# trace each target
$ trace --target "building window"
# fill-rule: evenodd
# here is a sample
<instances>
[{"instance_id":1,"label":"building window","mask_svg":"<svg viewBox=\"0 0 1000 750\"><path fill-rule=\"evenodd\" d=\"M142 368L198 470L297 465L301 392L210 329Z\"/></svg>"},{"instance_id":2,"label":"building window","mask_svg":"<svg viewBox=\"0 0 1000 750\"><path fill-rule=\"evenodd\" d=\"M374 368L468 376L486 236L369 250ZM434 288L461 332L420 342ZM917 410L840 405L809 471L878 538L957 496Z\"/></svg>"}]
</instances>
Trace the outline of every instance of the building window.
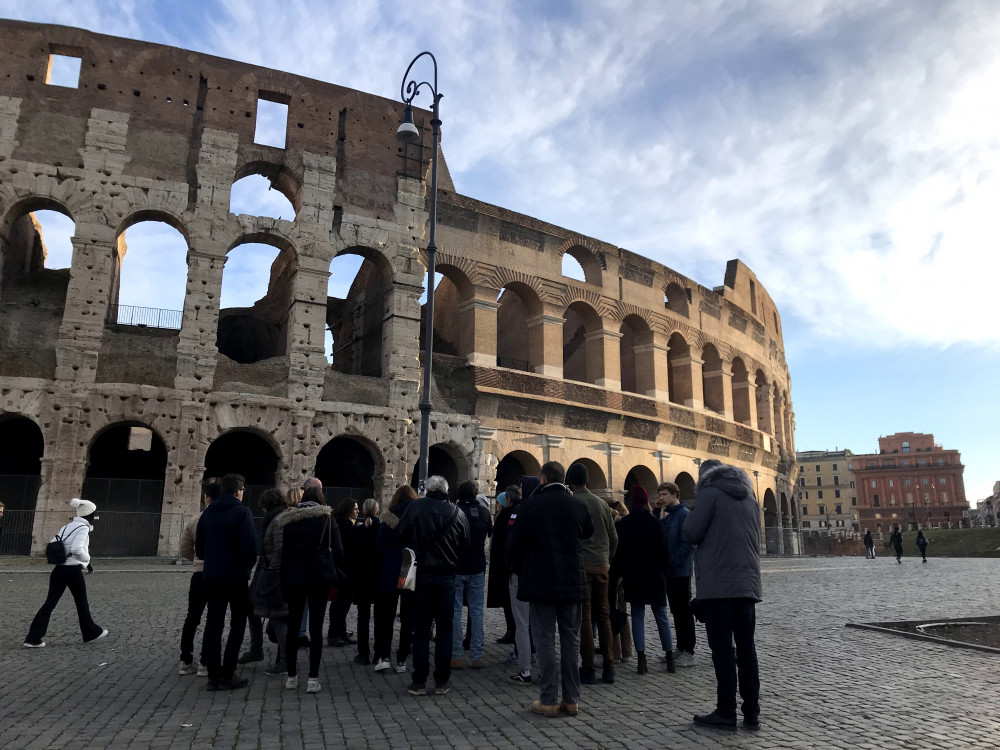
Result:
<instances>
[{"instance_id":1,"label":"building window","mask_svg":"<svg viewBox=\"0 0 1000 750\"><path fill-rule=\"evenodd\" d=\"M805 479L804 477L800 477L799 482L799 486L805 486Z\"/></svg>"},{"instance_id":2,"label":"building window","mask_svg":"<svg viewBox=\"0 0 1000 750\"><path fill-rule=\"evenodd\" d=\"M902 465L904 467L908 467L910 464L909 460L903 460Z\"/></svg>"},{"instance_id":3,"label":"building window","mask_svg":"<svg viewBox=\"0 0 1000 750\"><path fill-rule=\"evenodd\" d=\"M868 468L876 468L877 466L877 462L873 461L869 461L868 464Z\"/></svg>"},{"instance_id":4,"label":"building window","mask_svg":"<svg viewBox=\"0 0 1000 750\"><path fill-rule=\"evenodd\" d=\"M849 484L850 488L853 489L855 488L855 483L852 479Z\"/></svg>"},{"instance_id":5,"label":"building window","mask_svg":"<svg viewBox=\"0 0 1000 750\"><path fill-rule=\"evenodd\" d=\"M842 509L842 505L838 504L835 507L835 513L839 515L843 513Z\"/></svg>"},{"instance_id":6,"label":"building window","mask_svg":"<svg viewBox=\"0 0 1000 750\"><path fill-rule=\"evenodd\" d=\"M817 464L816 466L815 464L815 470L816 472L820 472L821 470L821 465Z\"/></svg>"},{"instance_id":7,"label":"building window","mask_svg":"<svg viewBox=\"0 0 1000 750\"><path fill-rule=\"evenodd\" d=\"M82 59L78 57L50 53L45 83L49 85L73 88L79 88L79 81Z\"/></svg>"},{"instance_id":8,"label":"building window","mask_svg":"<svg viewBox=\"0 0 1000 750\"><path fill-rule=\"evenodd\" d=\"M851 502L852 506L857 506L857 498L853 496L852 495Z\"/></svg>"},{"instance_id":9,"label":"building window","mask_svg":"<svg viewBox=\"0 0 1000 750\"><path fill-rule=\"evenodd\" d=\"M807 490L804 494L805 498L806 499L808 500L809 498L809 494Z\"/></svg>"},{"instance_id":10,"label":"building window","mask_svg":"<svg viewBox=\"0 0 1000 750\"><path fill-rule=\"evenodd\" d=\"M833 477L833 484L836 485L834 486L839 485L839 476L835 475Z\"/></svg>"},{"instance_id":11,"label":"building window","mask_svg":"<svg viewBox=\"0 0 1000 750\"><path fill-rule=\"evenodd\" d=\"M902 449L903 453L909 453L910 451L910 443L907 441L903 441L902 444Z\"/></svg>"},{"instance_id":12,"label":"building window","mask_svg":"<svg viewBox=\"0 0 1000 750\"><path fill-rule=\"evenodd\" d=\"M927 461L922 459L918 462L918 465L922 467L926 467L927 465Z\"/></svg>"},{"instance_id":13,"label":"building window","mask_svg":"<svg viewBox=\"0 0 1000 750\"><path fill-rule=\"evenodd\" d=\"M946 485L947 481L946 482L946 477L940 477L939 480L939 484L943 486L944 485Z\"/></svg>"},{"instance_id":14,"label":"building window","mask_svg":"<svg viewBox=\"0 0 1000 750\"><path fill-rule=\"evenodd\" d=\"M834 463L832 466L832 470L835 471L839 470L838 469L838 464Z\"/></svg>"},{"instance_id":15,"label":"building window","mask_svg":"<svg viewBox=\"0 0 1000 750\"><path fill-rule=\"evenodd\" d=\"M807 520L801 522L802 529L803 528L811 528L811 522Z\"/></svg>"},{"instance_id":16,"label":"building window","mask_svg":"<svg viewBox=\"0 0 1000 750\"><path fill-rule=\"evenodd\" d=\"M871 480L871 486L872 488L876 488L877 486L877 481L875 480Z\"/></svg>"},{"instance_id":17,"label":"building window","mask_svg":"<svg viewBox=\"0 0 1000 750\"><path fill-rule=\"evenodd\" d=\"M942 504L947 503L948 499L947 492L941 492L940 495Z\"/></svg>"},{"instance_id":18,"label":"building window","mask_svg":"<svg viewBox=\"0 0 1000 750\"><path fill-rule=\"evenodd\" d=\"M808 507L807 505L802 505L802 513L803 515L807 515L809 514Z\"/></svg>"},{"instance_id":19,"label":"building window","mask_svg":"<svg viewBox=\"0 0 1000 750\"><path fill-rule=\"evenodd\" d=\"M823 499L823 492L824 491L820 490L818 492L817 490L817 495L818 499Z\"/></svg>"},{"instance_id":20,"label":"building window","mask_svg":"<svg viewBox=\"0 0 1000 750\"><path fill-rule=\"evenodd\" d=\"M816 485L818 486L822 486L822 481L821 477L817 477L816 480Z\"/></svg>"},{"instance_id":21,"label":"building window","mask_svg":"<svg viewBox=\"0 0 1000 750\"><path fill-rule=\"evenodd\" d=\"M843 519L838 519L836 522L836 526L839 527L844 527L845 523Z\"/></svg>"},{"instance_id":22,"label":"building window","mask_svg":"<svg viewBox=\"0 0 1000 750\"><path fill-rule=\"evenodd\" d=\"M840 490L835 490L835 498L839 499L841 496Z\"/></svg>"},{"instance_id":23,"label":"building window","mask_svg":"<svg viewBox=\"0 0 1000 750\"><path fill-rule=\"evenodd\" d=\"M929 479L925 477L920 481L922 481L922 485L927 486L929 483Z\"/></svg>"},{"instance_id":24,"label":"building window","mask_svg":"<svg viewBox=\"0 0 1000 750\"><path fill-rule=\"evenodd\" d=\"M875 494L874 496L873 494L873 507L880 507L879 495Z\"/></svg>"},{"instance_id":25,"label":"building window","mask_svg":"<svg viewBox=\"0 0 1000 750\"><path fill-rule=\"evenodd\" d=\"M889 479L888 482L888 486L890 487L894 487L894 479Z\"/></svg>"},{"instance_id":26,"label":"building window","mask_svg":"<svg viewBox=\"0 0 1000 750\"><path fill-rule=\"evenodd\" d=\"M937 465L939 466L943 466L944 464L944 459L940 458L938 458L937 461Z\"/></svg>"},{"instance_id":27,"label":"building window","mask_svg":"<svg viewBox=\"0 0 1000 750\"><path fill-rule=\"evenodd\" d=\"M848 465L849 472L851 470L853 470L853 462L849 462Z\"/></svg>"},{"instance_id":28,"label":"building window","mask_svg":"<svg viewBox=\"0 0 1000 750\"><path fill-rule=\"evenodd\" d=\"M826 513L825 505L820 504L818 507L818 515L825 515Z\"/></svg>"},{"instance_id":29,"label":"building window","mask_svg":"<svg viewBox=\"0 0 1000 750\"><path fill-rule=\"evenodd\" d=\"M904 485L908 487L911 486L911 479L908 478L904 480Z\"/></svg>"}]
</instances>

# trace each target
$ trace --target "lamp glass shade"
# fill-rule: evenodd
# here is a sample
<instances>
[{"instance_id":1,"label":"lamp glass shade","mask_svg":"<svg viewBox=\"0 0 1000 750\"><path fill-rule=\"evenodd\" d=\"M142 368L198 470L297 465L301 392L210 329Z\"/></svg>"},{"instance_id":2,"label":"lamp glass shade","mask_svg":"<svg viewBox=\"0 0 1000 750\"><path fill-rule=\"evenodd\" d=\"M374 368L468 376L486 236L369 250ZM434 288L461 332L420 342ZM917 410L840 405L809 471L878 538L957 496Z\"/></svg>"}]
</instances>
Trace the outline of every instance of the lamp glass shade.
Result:
<instances>
[{"instance_id":1,"label":"lamp glass shade","mask_svg":"<svg viewBox=\"0 0 1000 750\"><path fill-rule=\"evenodd\" d=\"M420 132L413 122L413 115L411 106L407 105L404 110L403 121L399 126L396 135L398 141L409 143L419 143L420 139Z\"/></svg>"}]
</instances>

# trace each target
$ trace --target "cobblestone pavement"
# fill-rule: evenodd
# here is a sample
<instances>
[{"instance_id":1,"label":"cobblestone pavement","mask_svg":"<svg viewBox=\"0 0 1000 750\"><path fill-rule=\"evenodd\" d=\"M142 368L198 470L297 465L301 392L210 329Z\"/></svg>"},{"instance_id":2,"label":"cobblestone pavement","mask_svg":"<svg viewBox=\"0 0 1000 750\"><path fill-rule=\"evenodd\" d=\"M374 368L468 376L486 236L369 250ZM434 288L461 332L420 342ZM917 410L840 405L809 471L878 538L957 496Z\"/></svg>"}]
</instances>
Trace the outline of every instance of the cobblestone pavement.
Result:
<instances>
[{"instance_id":1,"label":"cobblestone pavement","mask_svg":"<svg viewBox=\"0 0 1000 750\"><path fill-rule=\"evenodd\" d=\"M891 557L868 562L862 558L765 560L765 602L758 607L758 644L762 676L762 729L758 733L694 728L690 715L714 706L714 677L700 624L696 667L668 675L651 647L651 673L638 677L633 662L619 665L616 684L585 687L578 717L540 718L527 709L538 690L508 682L507 647L494 644L503 624L499 610L487 610L487 669L454 673L448 696L413 698L405 692L409 676L352 665L351 649L324 649L320 694L284 690L279 678L265 677L261 663L241 668L250 688L225 694L206 691L204 678L177 675L178 643L190 568L178 568L161 561L95 561L98 571L87 579L95 619L112 632L109 638L88 646L81 644L69 593L54 613L44 649L21 648L30 619L44 597L49 567L13 559L0 559L0 748L430 748L845 748L1000 748L1000 719L996 711L1000 656L845 628L845 622L984 615L1000 613L997 560L934 559L925 566L910 558L898 566ZM646 638L656 632L650 616Z\"/></svg>"}]
</instances>

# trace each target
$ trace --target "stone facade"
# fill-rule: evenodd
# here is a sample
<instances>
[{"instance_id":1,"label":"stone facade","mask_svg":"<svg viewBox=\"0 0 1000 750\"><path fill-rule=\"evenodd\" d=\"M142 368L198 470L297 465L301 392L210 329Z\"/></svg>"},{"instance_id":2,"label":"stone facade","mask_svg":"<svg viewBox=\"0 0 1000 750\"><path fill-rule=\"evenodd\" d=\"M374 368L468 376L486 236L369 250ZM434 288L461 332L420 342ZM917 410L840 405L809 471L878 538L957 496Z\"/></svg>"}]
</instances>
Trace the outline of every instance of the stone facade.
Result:
<instances>
[{"instance_id":1,"label":"stone facade","mask_svg":"<svg viewBox=\"0 0 1000 750\"><path fill-rule=\"evenodd\" d=\"M39 445L37 510L60 510L91 481L161 481L163 515L194 511L205 471L232 470L264 476L256 483L289 486L315 474L330 486L358 489L386 499L412 476L418 453L421 309L428 207L429 149L396 144L402 104L318 81L177 49L54 26L5 21L0 23L4 54L0 90L0 435L7 445ZM550 459L587 462L594 488L606 493L675 479L690 496L700 458L716 457L751 471L760 492L781 498L784 517L793 519L794 421L778 311L752 270L731 260L722 285L712 290L627 250L455 193L443 161L439 195L438 268L443 277L436 300L431 470L478 480L487 492ZM186 291L179 329L124 324L116 311L125 229L145 219L167 222L188 242ZM267 243L278 250L266 296L250 308L219 310L226 254L246 242ZM251 173L265 176L295 207L294 221L230 213L230 187ZM31 212L57 210L75 221L70 272L44 269L44 246ZM257 99L288 104L285 148L253 143ZM331 261L347 253L365 258L346 300L326 296ZM77 88L46 85L50 55L81 58ZM58 520L42 512L35 520L34 549L45 542ZM560 263L567 252L581 263L586 281L563 277ZM162 555L175 553L177 535L164 523L157 548ZM15 466L0 459L0 475L28 474L29 459ZM323 352L326 329L337 341L332 367ZM429 143L429 112L415 113Z\"/></svg>"},{"instance_id":2,"label":"stone facade","mask_svg":"<svg viewBox=\"0 0 1000 750\"><path fill-rule=\"evenodd\" d=\"M800 471L796 494L801 511L800 527L803 531L816 532L822 534L842 534L858 530L857 500L854 475L848 467L852 460L853 453L849 450L837 451L799 451L796 455Z\"/></svg>"}]
</instances>

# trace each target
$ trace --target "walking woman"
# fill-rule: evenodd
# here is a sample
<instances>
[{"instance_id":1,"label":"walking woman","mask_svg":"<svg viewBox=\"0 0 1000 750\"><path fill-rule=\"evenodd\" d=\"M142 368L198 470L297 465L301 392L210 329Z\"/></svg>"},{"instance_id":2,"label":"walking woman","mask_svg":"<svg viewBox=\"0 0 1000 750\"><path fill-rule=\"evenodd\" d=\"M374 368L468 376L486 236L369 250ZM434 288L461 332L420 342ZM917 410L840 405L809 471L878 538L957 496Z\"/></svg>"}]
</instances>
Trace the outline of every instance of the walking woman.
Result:
<instances>
[{"instance_id":1,"label":"walking woman","mask_svg":"<svg viewBox=\"0 0 1000 750\"><path fill-rule=\"evenodd\" d=\"M355 572L354 599L357 612L357 638L358 652L353 663L366 666L371 663L370 642L372 609L379 591L381 572L376 555L376 543L380 525L379 516L380 510L379 503L373 498L368 498L363 504L362 515L353 530L353 540L351 544L352 558L349 562L349 567Z\"/></svg>"},{"instance_id":2,"label":"walking woman","mask_svg":"<svg viewBox=\"0 0 1000 750\"><path fill-rule=\"evenodd\" d=\"M915 541L922 556L923 563L927 563L926 552L928 541L924 535L922 530L919 530Z\"/></svg>"},{"instance_id":3,"label":"walking woman","mask_svg":"<svg viewBox=\"0 0 1000 750\"><path fill-rule=\"evenodd\" d=\"M616 576L621 576L624 583L625 598L632 606L632 634L638 661L637 674L644 674L648 672L645 650L645 606L651 607L665 654L668 672L675 672L672 633L667 611L666 589L664 576L668 562L661 526L650 511L647 491L637 483L627 492L631 512L617 524L619 544L612 566Z\"/></svg>"},{"instance_id":4,"label":"walking woman","mask_svg":"<svg viewBox=\"0 0 1000 750\"><path fill-rule=\"evenodd\" d=\"M261 498L261 507L265 510L261 546L262 551L251 587L250 593L253 609L250 621L258 620L257 627L263 629L263 618L268 619L268 632L273 633L277 643L277 652L274 664L265 669L265 674L272 676L286 674L285 644L287 639L288 606L281 591L280 580L280 571L283 548L283 525L272 523L287 511L286 498L280 490L273 488L265 491ZM261 645L261 660L263 654Z\"/></svg>"},{"instance_id":5,"label":"walking woman","mask_svg":"<svg viewBox=\"0 0 1000 750\"><path fill-rule=\"evenodd\" d=\"M354 540L353 530L359 514L359 507L357 501L349 497L340 501L334 512L334 521L338 527L344 548L346 561L343 570L347 577L338 586L335 598L330 604L330 621L327 634L327 646L342 647L356 643L347 630L346 620L353 600L354 579L355 575L352 565L354 558L352 547Z\"/></svg>"},{"instance_id":6,"label":"walking woman","mask_svg":"<svg viewBox=\"0 0 1000 750\"><path fill-rule=\"evenodd\" d=\"M394 623L398 602L400 618L399 646L396 655L395 671L403 674L406 670L406 659L410 656L412 640L411 600L413 592L399 590L398 585L401 566L403 545L396 530L401 515L409 503L417 499L416 491L408 485L397 488L386 511L382 513L376 544L376 557L380 572L379 593L374 606L374 649L375 671L384 671L390 669L390 656Z\"/></svg>"},{"instance_id":7,"label":"walking woman","mask_svg":"<svg viewBox=\"0 0 1000 750\"><path fill-rule=\"evenodd\" d=\"M289 609L288 623L299 623L307 602L309 607L309 677L306 692L318 693L321 688L318 677L323 645L322 639L323 623L330 586L320 578L317 563L322 549L330 547L335 565L340 568L345 562L344 550L337 524L333 522L330 508L326 505L322 488L309 487L303 494L302 501L297 508L290 509L275 519L276 533L282 533L282 540L280 560L282 590ZM287 665L286 689L294 690L298 688L297 668L298 632L290 626L287 631L285 644Z\"/></svg>"},{"instance_id":8,"label":"walking woman","mask_svg":"<svg viewBox=\"0 0 1000 750\"><path fill-rule=\"evenodd\" d=\"M91 616L83 572L84 568L89 572L93 572L89 550L89 535L93 528L92 522L97 520L95 504L89 501L73 498L69 504L76 509L76 517L62 528L57 535L62 541L66 556L65 562L54 567L50 575L47 598L31 623L28 634L23 645L27 648L45 647L44 639L51 615L66 589L71 591L76 607L83 643L89 643L108 636L108 631L95 623Z\"/></svg>"}]
</instances>

